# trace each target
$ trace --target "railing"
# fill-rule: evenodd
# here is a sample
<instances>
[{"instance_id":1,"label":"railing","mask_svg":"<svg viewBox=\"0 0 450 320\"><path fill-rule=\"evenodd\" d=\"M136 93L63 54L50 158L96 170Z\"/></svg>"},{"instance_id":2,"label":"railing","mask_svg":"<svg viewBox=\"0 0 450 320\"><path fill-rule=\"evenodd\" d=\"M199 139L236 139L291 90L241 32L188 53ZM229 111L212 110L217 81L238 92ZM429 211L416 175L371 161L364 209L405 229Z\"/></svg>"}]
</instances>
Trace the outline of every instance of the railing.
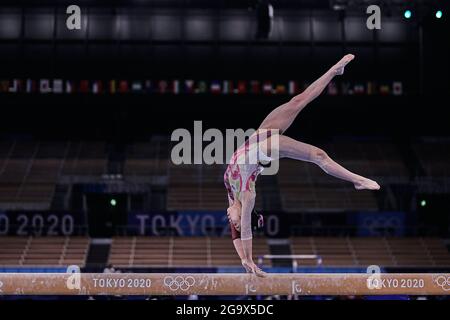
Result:
<instances>
[{"instance_id":1,"label":"railing","mask_svg":"<svg viewBox=\"0 0 450 320\"><path fill-rule=\"evenodd\" d=\"M278 260L282 260L291 259L292 263L292 270L295 274L296 273L298 268L298 264L297 260L316 260L316 265L321 265L322 263L322 258L318 255L263 255L258 257L258 263L261 267L263 264L264 259Z\"/></svg>"}]
</instances>

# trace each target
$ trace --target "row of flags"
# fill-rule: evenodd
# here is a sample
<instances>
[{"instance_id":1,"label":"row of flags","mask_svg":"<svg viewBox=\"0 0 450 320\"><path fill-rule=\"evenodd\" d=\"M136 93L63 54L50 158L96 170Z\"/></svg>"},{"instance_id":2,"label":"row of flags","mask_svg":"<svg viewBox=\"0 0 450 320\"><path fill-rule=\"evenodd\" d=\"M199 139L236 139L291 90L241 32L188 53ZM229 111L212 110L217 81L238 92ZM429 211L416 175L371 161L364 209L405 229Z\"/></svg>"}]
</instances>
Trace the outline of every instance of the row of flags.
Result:
<instances>
[{"instance_id":1,"label":"row of flags","mask_svg":"<svg viewBox=\"0 0 450 320\"><path fill-rule=\"evenodd\" d=\"M309 84L293 80L278 82L274 81L244 80L233 81L229 80L214 80L210 81L194 80L93 80L33 79L14 79L12 80L0 80L0 92L19 93L43 93L68 94L75 93L108 94L145 93L168 94L264 94L272 95L277 94L287 94L292 95L301 93ZM388 83L378 83L371 80L365 83L349 82L331 82L325 92L329 95L403 95L403 82L396 81Z\"/></svg>"}]
</instances>

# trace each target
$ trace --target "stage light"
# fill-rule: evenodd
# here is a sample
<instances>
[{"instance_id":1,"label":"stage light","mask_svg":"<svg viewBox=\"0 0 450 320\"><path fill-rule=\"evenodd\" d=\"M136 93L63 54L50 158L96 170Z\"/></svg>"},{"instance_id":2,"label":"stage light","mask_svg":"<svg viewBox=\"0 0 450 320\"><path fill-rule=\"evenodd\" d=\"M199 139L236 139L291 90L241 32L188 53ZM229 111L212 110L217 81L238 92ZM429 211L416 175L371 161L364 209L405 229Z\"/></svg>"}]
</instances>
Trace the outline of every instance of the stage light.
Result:
<instances>
[{"instance_id":1,"label":"stage light","mask_svg":"<svg viewBox=\"0 0 450 320\"><path fill-rule=\"evenodd\" d=\"M114 207L118 204L117 203L116 198L115 200L114 198L110 200L110 205Z\"/></svg>"},{"instance_id":2,"label":"stage light","mask_svg":"<svg viewBox=\"0 0 450 320\"><path fill-rule=\"evenodd\" d=\"M410 19L412 16L412 12L410 10L406 10L404 13L404 17L407 19Z\"/></svg>"},{"instance_id":3,"label":"stage light","mask_svg":"<svg viewBox=\"0 0 450 320\"><path fill-rule=\"evenodd\" d=\"M435 17L438 19L442 18L443 12L441 10L437 10L439 11L436 11Z\"/></svg>"},{"instance_id":4,"label":"stage light","mask_svg":"<svg viewBox=\"0 0 450 320\"><path fill-rule=\"evenodd\" d=\"M421 207L425 207L427 203L426 204L426 200L421 200L420 203Z\"/></svg>"}]
</instances>

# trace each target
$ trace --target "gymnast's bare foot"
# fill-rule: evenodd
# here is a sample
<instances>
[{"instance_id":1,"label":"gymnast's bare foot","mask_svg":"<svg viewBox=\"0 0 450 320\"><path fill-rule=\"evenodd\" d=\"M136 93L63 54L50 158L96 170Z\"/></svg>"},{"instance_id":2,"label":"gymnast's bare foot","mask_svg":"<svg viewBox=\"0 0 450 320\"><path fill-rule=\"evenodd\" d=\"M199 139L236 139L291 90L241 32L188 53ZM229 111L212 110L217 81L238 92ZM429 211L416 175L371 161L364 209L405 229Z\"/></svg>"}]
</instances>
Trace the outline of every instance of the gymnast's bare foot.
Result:
<instances>
[{"instance_id":1,"label":"gymnast's bare foot","mask_svg":"<svg viewBox=\"0 0 450 320\"><path fill-rule=\"evenodd\" d=\"M372 180L365 178L361 177L358 181L354 183L355 187L355 189L360 190L379 190L380 188L379 184L376 182Z\"/></svg>"},{"instance_id":2,"label":"gymnast's bare foot","mask_svg":"<svg viewBox=\"0 0 450 320\"><path fill-rule=\"evenodd\" d=\"M242 260L242 264L245 269L247 273L252 273L259 277L266 277L267 275L267 273L261 270L253 261L247 260Z\"/></svg>"},{"instance_id":3,"label":"gymnast's bare foot","mask_svg":"<svg viewBox=\"0 0 450 320\"><path fill-rule=\"evenodd\" d=\"M344 72L345 66L355 58L356 57L352 54L347 54L335 65L334 65L332 69L333 69L336 75L342 75Z\"/></svg>"}]
</instances>

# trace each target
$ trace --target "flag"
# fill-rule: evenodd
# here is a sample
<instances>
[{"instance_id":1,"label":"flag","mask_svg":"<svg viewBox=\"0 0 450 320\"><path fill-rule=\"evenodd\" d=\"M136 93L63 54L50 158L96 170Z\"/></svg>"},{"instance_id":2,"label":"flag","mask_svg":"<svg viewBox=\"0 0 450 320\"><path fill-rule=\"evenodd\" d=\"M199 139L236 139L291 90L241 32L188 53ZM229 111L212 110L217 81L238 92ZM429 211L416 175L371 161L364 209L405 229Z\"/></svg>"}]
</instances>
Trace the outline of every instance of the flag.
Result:
<instances>
[{"instance_id":1,"label":"flag","mask_svg":"<svg viewBox=\"0 0 450 320\"><path fill-rule=\"evenodd\" d=\"M103 85L102 81L93 81L92 86L92 93L97 94L103 93Z\"/></svg>"},{"instance_id":2,"label":"flag","mask_svg":"<svg viewBox=\"0 0 450 320\"><path fill-rule=\"evenodd\" d=\"M147 93L152 93L153 86L152 85L152 81L150 80L145 80L144 83L144 91Z\"/></svg>"},{"instance_id":3,"label":"flag","mask_svg":"<svg viewBox=\"0 0 450 320\"><path fill-rule=\"evenodd\" d=\"M36 92L36 81L31 79L27 79L26 82L26 92L28 93L32 93Z\"/></svg>"},{"instance_id":4,"label":"flag","mask_svg":"<svg viewBox=\"0 0 450 320\"><path fill-rule=\"evenodd\" d=\"M40 81L39 92L42 93L47 93L51 92L50 81L47 79L41 79Z\"/></svg>"},{"instance_id":5,"label":"flag","mask_svg":"<svg viewBox=\"0 0 450 320\"><path fill-rule=\"evenodd\" d=\"M0 83L0 92L8 92L9 90L9 80L1 80Z\"/></svg>"},{"instance_id":6,"label":"flag","mask_svg":"<svg viewBox=\"0 0 450 320\"><path fill-rule=\"evenodd\" d=\"M342 86L342 91L341 89L342 95L351 95L352 93L352 89L351 91L350 84L348 82L344 82L340 85Z\"/></svg>"},{"instance_id":7,"label":"flag","mask_svg":"<svg viewBox=\"0 0 450 320\"><path fill-rule=\"evenodd\" d=\"M17 79L13 79L11 82L11 83L8 90L9 92L14 93L20 92L22 88L21 81L22 80Z\"/></svg>"},{"instance_id":8,"label":"flag","mask_svg":"<svg viewBox=\"0 0 450 320\"><path fill-rule=\"evenodd\" d=\"M363 84L355 84L353 90L356 95L363 95L365 93L365 89Z\"/></svg>"},{"instance_id":9,"label":"flag","mask_svg":"<svg viewBox=\"0 0 450 320\"><path fill-rule=\"evenodd\" d=\"M122 80L119 82L118 91L120 93L128 93L129 89L129 85L127 80Z\"/></svg>"},{"instance_id":10,"label":"flag","mask_svg":"<svg viewBox=\"0 0 450 320\"><path fill-rule=\"evenodd\" d=\"M260 82L256 80L252 80L250 83L250 92L253 94L260 94Z\"/></svg>"},{"instance_id":11,"label":"flag","mask_svg":"<svg viewBox=\"0 0 450 320\"><path fill-rule=\"evenodd\" d=\"M237 93L242 94L248 93L247 92L247 81L241 80L239 81L238 82L237 89Z\"/></svg>"},{"instance_id":12,"label":"flag","mask_svg":"<svg viewBox=\"0 0 450 320\"><path fill-rule=\"evenodd\" d=\"M116 84L116 80L110 80L109 83L109 93L111 94L115 94L117 89Z\"/></svg>"},{"instance_id":13,"label":"flag","mask_svg":"<svg viewBox=\"0 0 450 320\"><path fill-rule=\"evenodd\" d=\"M375 83L370 81L368 82L367 83L367 95L371 95L375 94Z\"/></svg>"},{"instance_id":14,"label":"flag","mask_svg":"<svg viewBox=\"0 0 450 320\"><path fill-rule=\"evenodd\" d=\"M79 88L79 92L84 93L88 93L89 91L89 81L87 80L81 80L80 83Z\"/></svg>"},{"instance_id":15,"label":"flag","mask_svg":"<svg viewBox=\"0 0 450 320\"><path fill-rule=\"evenodd\" d=\"M198 87L196 89L196 93L206 93L207 91L207 85L206 81L199 81L198 83Z\"/></svg>"},{"instance_id":16,"label":"flag","mask_svg":"<svg viewBox=\"0 0 450 320\"><path fill-rule=\"evenodd\" d=\"M172 83L172 90L173 94L178 94L180 93L180 89L179 80L174 80Z\"/></svg>"},{"instance_id":17,"label":"flag","mask_svg":"<svg viewBox=\"0 0 450 320\"><path fill-rule=\"evenodd\" d=\"M213 94L220 94L222 90L221 91L221 86L219 81L215 80L211 82L210 88L210 92Z\"/></svg>"},{"instance_id":18,"label":"flag","mask_svg":"<svg viewBox=\"0 0 450 320\"><path fill-rule=\"evenodd\" d=\"M61 79L54 79L53 82L53 92L58 94L63 93L63 80Z\"/></svg>"},{"instance_id":19,"label":"flag","mask_svg":"<svg viewBox=\"0 0 450 320\"><path fill-rule=\"evenodd\" d=\"M330 82L327 88L327 92L328 94L333 96L338 95L338 89L336 83L332 81L333 82Z\"/></svg>"},{"instance_id":20,"label":"flag","mask_svg":"<svg viewBox=\"0 0 450 320\"><path fill-rule=\"evenodd\" d=\"M403 94L403 89L402 82L394 82L393 85L393 95L394 95L398 96Z\"/></svg>"},{"instance_id":21,"label":"flag","mask_svg":"<svg viewBox=\"0 0 450 320\"><path fill-rule=\"evenodd\" d=\"M296 81L289 81L288 86L288 92L290 95L294 95L298 93L299 93L299 91L298 82Z\"/></svg>"},{"instance_id":22,"label":"flag","mask_svg":"<svg viewBox=\"0 0 450 320\"><path fill-rule=\"evenodd\" d=\"M275 93L278 94L286 94L286 86L283 84L277 84L275 88Z\"/></svg>"},{"instance_id":23,"label":"flag","mask_svg":"<svg viewBox=\"0 0 450 320\"><path fill-rule=\"evenodd\" d=\"M189 79L184 81L184 93L190 93L188 94L194 93L195 89L195 87L194 89L195 84L194 80L191 80Z\"/></svg>"},{"instance_id":24,"label":"flag","mask_svg":"<svg viewBox=\"0 0 450 320\"><path fill-rule=\"evenodd\" d=\"M272 82L270 81L265 81L263 85L263 93L266 94L272 94L273 92Z\"/></svg>"},{"instance_id":25,"label":"flag","mask_svg":"<svg viewBox=\"0 0 450 320\"><path fill-rule=\"evenodd\" d=\"M229 94L233 92L233 82L228 80L224 80L223 83L223 91L222 89L223 94Z\"/></svg>"},{"instance_id":26,"label":"flag","mask_svg":"<svg viewBox=\"0 0 450 320\"><path fill-rule=\"evenodd\" d=\"M158 93L163 94L167 92L168 90L168 85L167 81L163 80L159 80L161 81L158 81Z\"/></svg>"},{"instance_id":27,"label":"flag","mask_svg":"<svg viewBox=\"0 0 450 320\"><path fill-rule=\"evenodd\" d=\"M65 92L71 94L69 93L73 93L75 88L74 85L73 81L69 80L66 81Z\"/></svg>"},{"instance_id":28,"label":"flag","mask_svg":"<svg viewBox=\"0 0 450 320\"><path fill-rule=\"evenodd\" d=\"M133 81L131 87L131 91L135 93L141 93L142 91L142 82L140 81Z\"/></svg>"},{"instance_id":29,"label":"flag","mask_svg":"<svg viewBox=\"0 0 450 320\"><path fill-rule=\"evenodd\" d=\"M381 95L388 95L390 93L390 89L388 85L384 84L382 85L380 85L380 87L379 91Z\"/></svg>"}]
</instances>

